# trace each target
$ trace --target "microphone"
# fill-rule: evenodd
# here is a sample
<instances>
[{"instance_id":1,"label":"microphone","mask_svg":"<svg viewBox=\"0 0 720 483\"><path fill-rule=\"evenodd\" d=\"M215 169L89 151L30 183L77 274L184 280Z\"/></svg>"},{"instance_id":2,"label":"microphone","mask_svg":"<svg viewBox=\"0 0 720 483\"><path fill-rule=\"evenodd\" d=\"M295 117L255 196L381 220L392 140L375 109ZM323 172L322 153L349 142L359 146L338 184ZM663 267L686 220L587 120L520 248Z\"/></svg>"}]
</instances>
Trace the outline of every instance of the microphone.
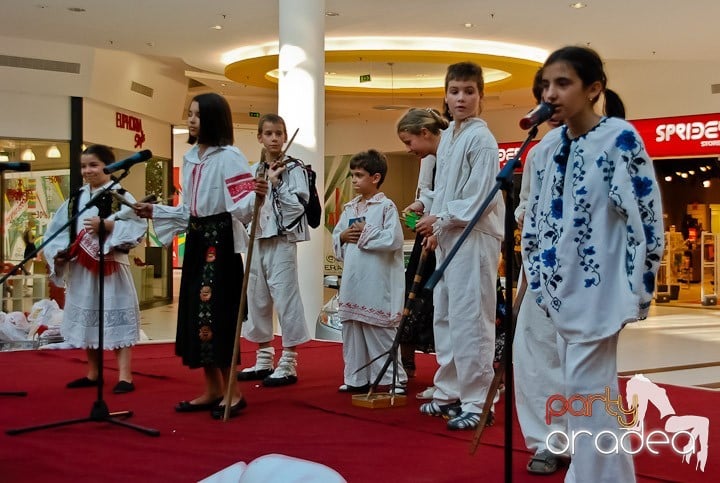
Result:
<instances>
[{"instance_id":1,"label":"microphone","mask_svg":"<svg viewBox=\"0 0 720 483\"><path fill-rule=\"evenodd\" d=\"M553 105L545 102L541 102L518 122L521 129L526 130L543 123L551 118L555 109Z\"/></svg>"},{"instance_id":2,"label":"microphone","mask_svg":"<svg viewBox=\"0 0 720 483\"><path fill-rule=\"evenodd\" d=\"M152 152L149 150L143 150L123 160L115 162L111 164L106 166L102 171L106 174L111 174L119 170L127 170L134 165L139 163L144 162L152 158Z\"/></svg>"},{"instance_id":3,"label":"microphone","mask_svg":"<svg viewBox=\"0 0 720 483\"><path fill-rule=\"evenodd\" d=\"M15 171L30 171L31 168L30 163L24 162L0 162L0 171L10 170Z\"/></svg>"}]
</instances>

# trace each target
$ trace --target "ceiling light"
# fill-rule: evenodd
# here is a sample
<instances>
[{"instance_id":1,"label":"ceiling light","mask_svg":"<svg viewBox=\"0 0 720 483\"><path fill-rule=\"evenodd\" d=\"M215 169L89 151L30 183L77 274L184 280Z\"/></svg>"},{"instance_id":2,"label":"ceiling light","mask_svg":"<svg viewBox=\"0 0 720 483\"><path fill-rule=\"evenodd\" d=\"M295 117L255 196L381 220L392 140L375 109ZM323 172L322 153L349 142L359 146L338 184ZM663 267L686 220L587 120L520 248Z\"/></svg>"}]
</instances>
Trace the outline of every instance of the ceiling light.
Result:
<instances>
[{"instance_id":1,"label":"ceiling light","mask_svg":"<svg viewBox=\"0 0 720 483\"><path fill-rule=\"evenodd\" d=\"M475 25L471 23L466 23L464 24L463 24L465 28L471 28Z\"/></svg>"},{"instance_id":2,"label":"ceiling light","mask_svg":"<svg viewBox=\"0 0 720 483\"><path fill-rule=\"evenodd\" d=\"M704 180L703 183L702 182L704 188L708 188L712 185L711 184L710 180Z\"/></svg>"},{"instance_id":3,"label":"ceiling light","mask_svg":"<svg viewBox=\"0 0 720 483\"><path fill-rule=\"evenodd\" d=\"M707 170L708 169L704 166L702 166L700 167L699 168L701 172L706 172Z\"/></svg>"},{"instance_id":4,"label":"ceiling light","mask_svg":"<svg viewBox=\"0 0 720 483\"><path fill-rule=\"evenodd\" d=\"M0 161L4 162L9 161L9 155L5 152L0 152Z\"/></svg>"},{"instance_id":5,"label":"ceiling light","mask_svg":"<svg viewBox=\"0 0 720 483\"><path fill-rule=\"evenodd\" d=\"M571 8L578 9L585 8L587 5L584 3L580 2L576 2L569 5Z\"/></svg>"},{"instance_id":6,"label":"ceiling light","mask_svg":"<svg viewBox=\"0 0 720 483\"><path fill-rule=\"evenodd\" d=\"M690 170L688 171L689 175L694 175L695 173L695 171L694 170Z\"/></svg>"},{"instance_id":7,"label":"ceiling light","mask_svg":"<svg viewBox=\"0 0 720 483\"><path fill-rule=\"evenodd\" d=\"M689 178L688 177L688 174L686 173L681 173L681 175L680 176L685 179Z\"/></svg>"},{"instance_id":8,"label":"ceiling light","mask_svg":"<svg viewBox=\"0 0 720 483\"><path fill-rule=\"evenodd\" d=\"M61 153L57 145L52 145L46 152L46 157L49 158L59 158L61 157Z\"/></svg>"},{"instance_id":9,"label":"ceiling light","mask_svg":"<svg viewBox=\"0 0 720 483\"><path fill-rule=\"evenodd\" d=\"M336 17L340 16L340 13L332 11L326 11L325 14L325 16L332 17Z\"/></svg>"},{"instance_id":10,"label":"ceiling light","mask_svg":"<svg viewBox=\"0 0 720 483\"><path fill-rule=\"evenodd\" d=\"M670 182L672 181L672 176L669 175L664 177L665 181Z\"/></svg>"},{"instance_id":11,"label":"ceiling light","mask_svg":"<svg viewBox=\"0 0 720 483\"><path fill-rule=\"evenodd\" d=\"M529 46L498 41L467 39L428 37L337 37L325 39L325 52L344 51L385 51L389 50L406 51L459 52L490 55L535 61L541 64L545 62L549 54L547 50ZM237 48L221 55L221 61L226 65L245 60L280 54L278 41L267 43Z\"/></svg>"},{"instance_id":12,"label":"ceiling light","mask_svg":"<svg viewBox=\"0 0 720 483\"><path fill-rule=\"evenodd\" d=\"M30 148L26 148L21 154L21 160L24 161L33 161L36 159L34 153Z\"/></svg>"},{"instance_id":13,"label":"ceiling light","mask_svg":"<svg viewBox=\"0 0 720 483\"><path fill-rule=\"evenodd\" d=\"M224 28L220 25L215 25L209 28L211 28L212 29L217 30L221 30Z\"/></svg>"}]
</instances>

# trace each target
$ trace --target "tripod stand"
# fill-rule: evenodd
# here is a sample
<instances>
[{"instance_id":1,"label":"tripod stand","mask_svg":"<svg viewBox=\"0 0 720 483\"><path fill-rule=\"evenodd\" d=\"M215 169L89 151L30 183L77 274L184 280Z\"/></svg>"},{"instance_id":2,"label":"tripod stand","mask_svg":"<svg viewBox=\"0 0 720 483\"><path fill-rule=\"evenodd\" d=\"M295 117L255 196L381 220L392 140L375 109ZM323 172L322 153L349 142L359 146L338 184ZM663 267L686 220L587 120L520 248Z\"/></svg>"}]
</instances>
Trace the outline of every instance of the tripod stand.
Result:
<instances>
[{"instance_id":1,"label":"tripod stand","mask_svg":"<svg viewBox=\"0 0 720 483\"><path fill-rule=\"evenodd\" d=\"M97 398L92 407L88 417L66 420L34 426L7 430L7 435L15 435L27 432L50 428L86 422L106 422L136 430L150 436L159 436L159 430L147 428L116 419L120 417L132 417L132 411L110 412L103 398L104 379L103 374L104 365L103 361L104 339L104 291L105 263L104 248L106 232L105 227L105 220L101 215L98 227L98 308L98 365ZM88 201L85 206L41 245L36 251L43 247L51 240L77 220L85 211L94 206L99 207L98 203L106 196L110 196L109 191L130 172L126 169L119 178L111 177L113 181L99 193ZM4 282L6 276L0 282ZM27 259L20 264L26 263Z\"/></svg>"}]
</instances>

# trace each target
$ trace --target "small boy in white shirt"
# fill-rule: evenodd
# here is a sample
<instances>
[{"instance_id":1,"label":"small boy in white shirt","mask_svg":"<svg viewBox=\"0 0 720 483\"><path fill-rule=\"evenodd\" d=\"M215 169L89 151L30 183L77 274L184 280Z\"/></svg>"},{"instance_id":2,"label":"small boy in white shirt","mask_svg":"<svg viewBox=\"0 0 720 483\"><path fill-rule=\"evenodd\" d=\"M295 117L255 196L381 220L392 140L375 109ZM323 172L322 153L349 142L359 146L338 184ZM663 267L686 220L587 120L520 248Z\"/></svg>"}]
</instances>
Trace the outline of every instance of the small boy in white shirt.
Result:
<instances>
[{"instance_id":1,"label":"small boy in white shirt","mask_svg":"<svg viewBox=\"0 0 720 483\"><path fill-rule=\"evenodd\" d=\"M344 384L338 389L342 392L365 392L378 376L385 362L382 357L361 370L368 362L383 354L392 346L402 314L404 302L404 289L403 236L397 207L379 190L387 171L387 160L383 154L374 149L354 155L349 162L353 188L358 196L345 205L340 219L333 232L333 246L336 257L344 262L342 281L339 293L338 314L343 323ZM408 377L399 363L395 387L389 389L402 394ZM381 378L380 385L391 385L393 380L392 366Z\"/></svg>"}]
</instances>

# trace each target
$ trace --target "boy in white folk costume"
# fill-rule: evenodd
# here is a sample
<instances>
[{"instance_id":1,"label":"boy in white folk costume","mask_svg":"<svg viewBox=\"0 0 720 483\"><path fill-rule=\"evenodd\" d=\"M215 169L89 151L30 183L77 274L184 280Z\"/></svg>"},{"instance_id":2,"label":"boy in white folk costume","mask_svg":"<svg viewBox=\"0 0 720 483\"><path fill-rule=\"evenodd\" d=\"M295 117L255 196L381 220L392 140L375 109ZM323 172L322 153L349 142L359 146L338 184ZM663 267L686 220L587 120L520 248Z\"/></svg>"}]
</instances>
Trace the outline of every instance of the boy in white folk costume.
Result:
<instances>
[{"instance_id":1,"label":"boy in white folk costume","mask_svg":"<svg viewBox=\"0 0 720 483\"><path fill-rule=\"evenodd\" d=\"M259 213L253 257L251 263L248 287L248 321L243 326L243 337L258 344L255 364L240 371L237 376L238 380L262 380L263 386L276 387L297 383L297 346L310 340L300 294L297 267L297 243L310 239L305 210L309 197L309 181L301 161L287 157L280 159L283 146L287 141L287 130L283 118L275 114L266 114L259 120L257 137L265 151L266 161L269 165L267 173L271 188ZM275 350L271 345L273 338L273 307L277 310L279 323L282 330L283 353L273 371Z\"/></svg>"},{"instance_id":2,"label":"boy in white folk costume","mask_svg":"<svg viewBox=\"0 0 720 483\"><path fill-rule=\"evenodd\" d=\"M385 362L382 357L361 371L360 368L389 349L396 335L404 303L404 290L403 235L398 212L395 204L379 191L387 171L387 161L383 154L374 150L355 154L349 162L353 188L360 195L345 205L340 219L333 232L333 246L335 256L344 263L338 305L338 314L343 323L344 384L338 389L342 392L365 392L377 377ZM395 387L389 390L403 394L408 375L399 363ZM391 385L393 380L392 365L380 380L380 385Z\"/></svg>"},{"instance_id":3,"label":"boy in white folk costume","mask_svg":"<svg viewBox=\"0 0 720 483\"><path fill-rule=\"evenodd\" d=\"M503 229L504 205L502 195L498 192L453 258L433 292L435 347L439 367L434 378L435 390L432 401L421 405L420 412L427 415L449 417L447 428L451 430L469 430L477 427L494 373L493 364L495 347L496 283ZM426 247L435 250L438 265L442 264L464 230L494 186L499 169L497 144L485 121L478 117L484 86L484 81L481 67L468 61L448 66L445 84L445 100L454 120L443 133L437 151L435 190L422 195L409 209L426 213L416 225L416 231L425 237Z\"/></svg>"}]
</instances>

